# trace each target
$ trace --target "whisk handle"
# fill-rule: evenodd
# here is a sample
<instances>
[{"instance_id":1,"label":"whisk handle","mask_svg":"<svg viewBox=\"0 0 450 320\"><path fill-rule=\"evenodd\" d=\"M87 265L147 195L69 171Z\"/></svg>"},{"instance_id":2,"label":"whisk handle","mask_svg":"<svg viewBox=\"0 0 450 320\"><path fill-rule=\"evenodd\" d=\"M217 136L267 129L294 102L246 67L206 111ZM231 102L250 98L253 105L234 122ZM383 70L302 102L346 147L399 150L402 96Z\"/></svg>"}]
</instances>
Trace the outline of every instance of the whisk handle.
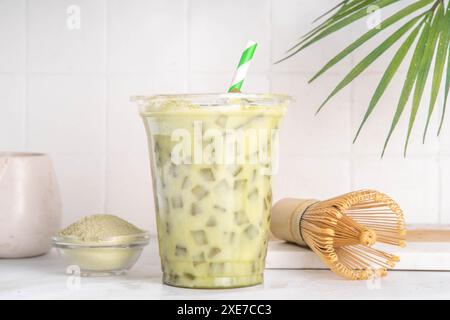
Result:
<instances>
[{"instance_id":1,"label":"whisk handle","mask_svg":"<svg viewBox=\"0 0 450 320\"><path fill-rule=\"evenodd\" d=\"M285 241L295 243L302 246L307 246L302 237L300 227L302 215L311 205L318 202L318 200L312 199L302 199L286 198L277 202L271 209L271 220L270 229L274 236Z\"/></svg>"}]
</instances>

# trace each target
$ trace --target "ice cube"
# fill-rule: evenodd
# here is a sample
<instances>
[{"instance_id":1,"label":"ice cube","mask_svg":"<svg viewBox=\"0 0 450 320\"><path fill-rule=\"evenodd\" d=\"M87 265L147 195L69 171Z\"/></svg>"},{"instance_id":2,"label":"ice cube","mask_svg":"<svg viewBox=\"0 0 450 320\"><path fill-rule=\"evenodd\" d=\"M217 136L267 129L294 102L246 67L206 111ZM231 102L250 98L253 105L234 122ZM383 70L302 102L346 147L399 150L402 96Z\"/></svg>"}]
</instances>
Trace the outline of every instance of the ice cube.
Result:
<instances>
[{"instance_id":1,"label":"ice cube","mask_svg":"<svg viewBox=\"0 0 450 320\"><path fill-rule=\"evenodd\" d=\"M179 245L176 245L175 251L175 255L178 256L186 256L187 254L187 248Z\"/></svg>"},{"instance_id":2,"label":"ice cube","mask_svg":"<svg viewBox=\"0 0 450 320\"><path fill-rule=\"evenodd\" d=\"M255 168L252 173L252 181L255 182L256 180L257 175L257 171Z\"/></svg>"},{"instance_id":3,"label":"ice cube","mask_svg":"<svg viewBox=\"0 0 450 320\"><path fill-rule=\"evenodd\" d=\"M247 184L247 180L245 179L239 179L241 180L236 180L234 183L234 190L244 190L246 188Z\"/></svg>"},{"instance_id":4,"label":"ice cube","mask_svg":"<svg viewBox=\"0 0 450 320\"><path fill-rule=\"evenodd\" d=\"M170 209L169 200L166 196L164 199L165 212L168 214L170 213Z\"/></svg>"},{"instance_id":5,"label":"ice cube","mask_svg":"<svg viewBox=\"0 0 450 320\"><path fill-rule=\"evenodd\" d=\"M176 165L172 164L170 164L168 171L168 172L172 177L177 178L178 176L178 169Z\"/></svg>"},{"instance_id":6,"label":"ice cube","mask_svg":"<svg viewBox=\"0 0 450 320\"><path fill-rule=\"evenodd\" d=\"M199 204L195 203L194 202L191 206L191 215L195 216L202 213L202 210Z\"/></svg>"},{"instance_id":7,"label":"ice cube","mask_svg":"<svg viewBox=\"0 0 450 320\"><path fill-rule=\"evenodd\" d=\"M175 209L178 209L183 208L183 199L181 195L176 195L171 198L172 203L172 207Z\"/></svg>"},{"instance_id":8,"label":"ice cube","mask_svg":"<svg viewBox=\"0 0 450 320\"><path fill-rule=\"evenodd\" d=\"M177 283L179 280L180 276L174 273L170 273L169 276L169 282L172 283Z\"/></svg>"},{"instance_id":9,"label":"ice cube","mask_svg":"<svg viewBox=\"0 0 450 320\"><path fill-rule=\"evenodd\" d=\"M259 192L257 188L255 188L248 194L248 198L250 201L254 201L258 199L259 198L258 196Z\"/></svg>"},{"instance_id":10,"label":"ice cube","mask_svg":"<svg viewBox=\"0 0 450 320\"><path fill-rule=\"evenodd\" d=\"M244 210L239 210L234 212L235 219L235 223L238 225L241 225L245 223L249 222L248 218Z\"/></svg>"},{"instance_id":11,"label":"ice cube","mask_svg":"<svg viewBox=\"0 0 450 320\"><path fill-rule=\"evenodd\" d=\"M200 185L196 185L195 187L191 189L192 192L197 199L197 200L201 200L202 199L206 196L208 195L209 191L204 187Z\"/></svg>"},{"instance_id":12,"label":"ice cube","mask_svg":"<svg viewBox=\"0 0 450 320\"><path fill-rule=\"evenodd\" d=\"M244 232L249 239L251 240L256 238L259 232L258 228L255 226L251 224L244 230Z\"/></svg>"},{"instance_id":13,"label":"ice cube","mask_svg":"<svg viewBox=\"0 0 450 320\"><path fill-rule=\"evenodd\" d=\"M264 210L268 210L270 207L269 202L266 197L265 199L264 197L263 201L264 205Z\"/></svg>"},{"instance_id":14,"label":"ice cube","mask_svg":"<svg viewBox=\"0 0 450 320\"><path fill-rule=\"evenodd\" d=\"M154 148L155 153L158 153L162 150L161 149L160 145L158 141L155 141Z\"/></svg>"},{"instance_id":15,"label":"ice cube","mask_svg":"<svg viewBox=\"0 0 450 320\"><path fill-rule=\"evenodd\" d=\"M224 115L221 115L216 119L215 123L219 126L223 128L225 128L227 120L228 120L228 117Z\"/></svg>"},{"instance_id":16,"label":"ice cube","mask_svg":"<svg viewBox=\"0 0 450 320\"><path fill-rule=\"evenodd\" d=\"M188 176L185 176L183 179L181 186L182 189L185 189L189 187L190 185L190 181Z\"/></svg>"},{"instance_id":17,"label":"ice cube","mask_svg":"<svg viewBox=\"0 0 450 320\"><path fill-rule=\"evenodd\" d=\"M212 258L219 254L221 251L221 249L217 247L214 247L210 249L208 254L208 258Z\"/></svg>"},{"instance_id":18,"label":"ice cube","mask_svg":"<svg viewBox=\"0 0 450 320\"><path fill-rule=\"evenodd\" d=\"M216 220L214 216L211 216L206 223L206 226L209 227L213 227L217 225L217 224Z\"/></svg>"},{"instance_id":19,"label":"ice cube","mask_svg":"<svg viewBox=\"0 0 450 320\"><path fill-rule=\"evenodd\" d=\"M197 245L204 245L208 244L208 243L205 231L201 230L194 230L196 231L191 231L191 234L194 240Z\"/></svg>"},{"instance_id":20,"label":"ice cube","mask_svg":"<svg viewBox=\"0 0 450 320\"><path fill-rule=\"evenodd\" d=\"M270 203L272 200L272 190L270 189L267 194L266 197L266 198Z\"/></svg>"},{"instance_id":21,"label":"ice cube","mask_svg":"<svg viewBox=\"0 0 450 320\"><path fill-rule=\"evenodd\" d=\"M228 166L228 170L233 177L235 177L239 175L243 169L243 166L237 165L230 165L232 166Z\"/></svg>"},{"instance_id":22,"label":"ice cube","mask_svg":"<svg viewBox=\"0 0 450 320\"><path fill-rule=\"evenodd\" d=\"M209 168L204 168L200 170L200 174L204 180L209 181L213 181L215 180L213 171Z\"/></svg>"},{"instance_id":23,"label":"ice cube","mask_svg":"<svg viewBox=\"0 0 450 320\"><path fill-rule=\"evenodd\" d=\"M195 267L201 264L206 262L205 255L203 252L199 254L193 256L193 263L194 267Z\"/></svg>"},{"instance_id":24,"label":"ice cube","mask_svg":"<svg viewBox=\"0 0 450 320\"><path fill-rule=\"evenodd\" d=\"M229 183L224 179L222 179L214 188L214 190L218 192L220 194L224 194L230 191L231 189Z\"/></svg>"},{"instance_id":25,"label":"ice cube","mask_svg":"<svg viewBox=\"0 0 450 320\"><path fill-rule=\"evenodd\" d=\"M235 232L224 232L224 237L226 242L227 240L229 243L233 243L235 236Z\"/></svg>"},{"instance_id":26,"label":"ice cube","mask_svg":"<svg viewBox=\"0 0 450 320\"><path fill-rule=\"evenodd\" d=\"M158 186L159 184L160 188L165 189L166 187L165 178L164 174L159 174L159 178L160 177L158 181Z\"/></svg>"},{"instance_id":27,"label":"ice cube","mask_svg":"<svg viewBox=\"0 0 450 320\"><path fill-rule=\"evenodd\" d=\"M184 274L183 272L183 276L188 279L192 281L193 279L194 281L196 277L192 274L190 273L185 272Z\"/></svg>"}]
</instances>

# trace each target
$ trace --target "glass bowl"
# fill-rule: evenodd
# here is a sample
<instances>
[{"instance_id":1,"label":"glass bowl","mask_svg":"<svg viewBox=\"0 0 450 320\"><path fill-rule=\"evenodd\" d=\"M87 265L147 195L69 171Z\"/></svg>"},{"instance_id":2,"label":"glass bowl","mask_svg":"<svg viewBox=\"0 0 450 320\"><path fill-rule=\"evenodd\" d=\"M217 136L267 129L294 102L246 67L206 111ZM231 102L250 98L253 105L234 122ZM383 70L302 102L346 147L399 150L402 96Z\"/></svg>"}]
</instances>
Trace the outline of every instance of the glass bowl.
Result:
<instances>
[{"instance_id":1,"label":"glass bowl","mask_svg":"<svg viewBox=\"0 0 450 320\"><path fill-rule=\"evenodd\" d=\"M53 237L53 247L57 248L69 266L74 266L79 268L80 276L97 276L122 275L132 268L140 256L144 248L149 242L149 234L146 232L133 235L119 236L104 239L99 243L90 243L80 242L73 238L57 236Z\"/></svg>"}]
</instances>

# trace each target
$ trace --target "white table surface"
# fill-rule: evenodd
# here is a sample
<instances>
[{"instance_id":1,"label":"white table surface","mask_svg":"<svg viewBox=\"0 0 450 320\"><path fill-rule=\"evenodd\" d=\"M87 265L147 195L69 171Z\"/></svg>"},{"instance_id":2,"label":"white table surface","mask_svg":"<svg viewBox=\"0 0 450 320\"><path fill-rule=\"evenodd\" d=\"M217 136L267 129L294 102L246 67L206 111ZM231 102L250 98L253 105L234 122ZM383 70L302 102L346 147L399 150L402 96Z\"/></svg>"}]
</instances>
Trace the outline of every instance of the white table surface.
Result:
<instances>
[{"instance_id":1,"label":"white table surface","mask_svg":"<svg viewBox=\"0 0 450 320\"><path fill-rule=\"evenodd\" d=\"M0 260L0 299L156 299L444 299L450 299L450 272L430 272L394 271L389 273L388 277L377 281L350 281L339 278L329 271L325 270L265 270L265 284L248 288L217 290L197 290L171 287L161 284L161 274L155 241L152 241L132 270L126 276L95 278L81 278L78 286L72 276L65 274L65 267L55 250L42 257L11 260Z\"/></svg>"}]
</instances>

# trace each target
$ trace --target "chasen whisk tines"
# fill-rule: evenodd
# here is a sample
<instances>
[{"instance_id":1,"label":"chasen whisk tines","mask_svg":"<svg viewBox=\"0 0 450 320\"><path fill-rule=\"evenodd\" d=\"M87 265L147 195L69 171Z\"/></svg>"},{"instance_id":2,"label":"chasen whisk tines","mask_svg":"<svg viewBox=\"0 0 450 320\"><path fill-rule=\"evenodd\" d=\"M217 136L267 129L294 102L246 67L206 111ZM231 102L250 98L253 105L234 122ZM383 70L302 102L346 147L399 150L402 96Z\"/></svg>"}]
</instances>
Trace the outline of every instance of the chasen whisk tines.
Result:
<instances>
[{"instance_id":1,"label":"chasen whisk tines","mask_svg":"<svg viewBox=\"0 0 450 320\"><path fill-rule=\"evenodd\" d=\"M275 204L272 210L272 217L271 230L278 238L308 247L318 254L323 262L329 266L331 270L348 279L367 279L375 274L379 276L385 276L388 268L393 268L399 260L397 256L378 250L372 247L376 242L400 246L406 246L405 238L406 234L403 213L397 203L387 195L371 190L362 190L343 195L324 201L292 199L284 199Z\"/></svg>"}]
</instances>

